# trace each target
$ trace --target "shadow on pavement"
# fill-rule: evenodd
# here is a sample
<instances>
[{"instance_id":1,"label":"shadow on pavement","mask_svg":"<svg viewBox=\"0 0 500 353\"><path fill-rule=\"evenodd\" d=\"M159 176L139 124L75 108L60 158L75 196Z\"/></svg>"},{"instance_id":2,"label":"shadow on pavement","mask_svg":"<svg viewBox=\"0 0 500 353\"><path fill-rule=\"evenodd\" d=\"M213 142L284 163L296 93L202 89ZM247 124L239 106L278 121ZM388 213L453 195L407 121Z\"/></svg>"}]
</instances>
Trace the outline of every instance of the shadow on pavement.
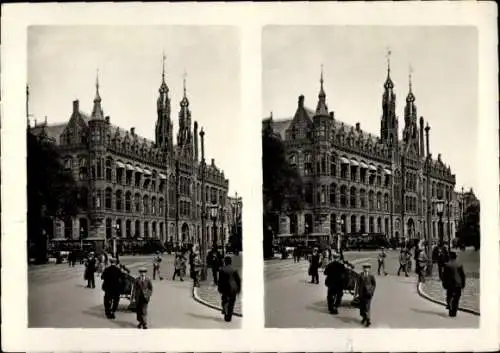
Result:
<instances>
[{"instance_id":1,"label":"shadow on pavement","mask_svg":"<svg viewBox=\"0 0 500 353\"><path fill-rule=\"evenodd\" d=\"M105 320L108 322L112 323L121 328L136 328L136 324L128 321L122 321L118 319L126 314L126 313L133 314L132 312L128 311L124 305L119 305L117 312L117 319L111 320L107 319L104 314L104 310L103 306L96 306L92 307L88 310L81 311L84 314ZM107 327L104 324L103 327Z\"/></svg>"},{"instance_id":2,"label":"shadow on pavement","mask_svg":"<svg viewBox=\"0 0 500 353\"><path fill-rule=\"evenodd\" d=\"M448 318L448 315L445 313L428 310L413 308L411 308L412 311L418 313L428 315L428 314L432 314L438 316L445 317L443 318Z\"/></svg>"}]
</instances>

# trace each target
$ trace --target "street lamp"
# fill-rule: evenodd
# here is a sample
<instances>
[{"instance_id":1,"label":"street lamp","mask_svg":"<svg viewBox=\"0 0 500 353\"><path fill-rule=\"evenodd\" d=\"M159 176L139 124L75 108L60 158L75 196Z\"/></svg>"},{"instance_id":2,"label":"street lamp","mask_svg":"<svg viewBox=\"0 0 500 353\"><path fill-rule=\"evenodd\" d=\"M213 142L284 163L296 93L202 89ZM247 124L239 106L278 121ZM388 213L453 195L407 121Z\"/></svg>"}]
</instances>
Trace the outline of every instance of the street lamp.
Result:
<instances>
[{"instance_id":1,"label":"street lamp","mask_svg":"<svg viewBox=\"0 0 500 353\"><path fill-rule=\"evenodd\" d=\"M444 235L443 228L443 223L442 219L444 206L444 200L440 199L436 201L436 205L437 211L439 218L438 228L439 234L439 243L442 244L443 242Z\"/></svg>"},{"instance_id":2,"label":"street lamp","mask_svg":"<svg viewBox=\"0 0 500 353\"><path fill-rule=\"evenodd\" d=\"M83 241L84 229L82 226L80 229L80 249L83 250Z\"/></svg>"},{"instance_id":3,"label":"street lamp","mask_svg":"<svg viewBox=\"0 0 500 353\"><path fill-rule=\"evenodd\" d=\"M218 209L217 205L213 205L209 207L210 209L210 215L213 222L213 240L212 238L213 243L213 247L216 248L218 247L217 232L216 226L216 222L218 215Z\"/></svg>"},{"instance_id":4,"label":"street lamp","mask_svg":"<svg viewBox=\"0 0 500 353\"><path fill-rule=\"evenodd\" d=\"M224 210L222 206L220 206L220 214L221 232L221 236L222 252L222 256L225 256L225 239L224 220Z\"/></svg>"},{"instance_id":5,"label":"street lamp","mask_svg":"<svg viewBox=\"0 0 500 353\"><path fill-rule=\"evenodd\" d=\"M112 249L113 257L116 258L117 248L117 243L116 245L117 239L117 235L120 230L120 226L119 224L115 224L115 234L113 234L112 239Z\"/></svg>"},{"instance_id":6,"label":"street lamp","mask_svg":"<svg viewBox=\"0 0 500 353\"><path fill-rule=\"evenodd\" d=\"M343 219L339 218L341 219L337 219L337 224L339 228L339 230L337 240L337 250L341 257L342 258L343 258L342 245L342 230L344 222Z\"/></svg>"}]
</instances>

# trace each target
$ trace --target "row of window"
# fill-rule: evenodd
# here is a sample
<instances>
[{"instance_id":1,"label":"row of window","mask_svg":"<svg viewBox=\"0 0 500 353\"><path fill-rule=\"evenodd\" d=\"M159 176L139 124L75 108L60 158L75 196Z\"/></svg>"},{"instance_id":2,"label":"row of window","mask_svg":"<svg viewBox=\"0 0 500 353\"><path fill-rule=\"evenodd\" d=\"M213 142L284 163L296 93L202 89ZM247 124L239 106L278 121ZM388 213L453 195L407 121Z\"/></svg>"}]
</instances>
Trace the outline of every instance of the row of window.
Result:
<instances>
[{"instance_id":1,"label":"row of window","mask_svg":"<svg viewBox=\"0 0 500 353\"><path fill-rule=\"evenodd\" d=\"M361 233L370 232L389 232L389 219L376 218L371 216L369 217L363 215L359 216L353 215L350 217L349 230L348 227L347 220L348 220L346 215L342 215L338 219L336 214L330 214L330 233L335 234L339 226L341 232L345 233L349 231L352 232L363 232ZM305 214L305 233L311 233L314 231L313 226L313 214ZM290 232L295 235L298 231L298 215L292 215L290 219ZM337 224L337 220L341 220L341 224ZM368 225L366 222L368 219ZM359 218L359 225L358 221Z\"/></svg>"},{"instance_id":2,"label":"row of window","mask_svg":"<svg viewBox=\"0 0 500 353\"><path fill-rule=\"evenodd\" d=\"M316 202L319 204L328 204L335 206L357 208L366 208L373 209L389 211L389 194L385 193L383 197L381 192L376 193L372 190L368 191L368 194L365 189L359 190L359 196L356 188L352 187L348 190L347 186L343 185L339 188L339 194L337 194L337 185L333 183L329 185L321 185L317 190L317 195ZM313 189L312 184L306 184L304 190L304 195L306 203L313 204ZM367 195L368 197L368 204L367 201Z\"/></svg>"}]
</instances>

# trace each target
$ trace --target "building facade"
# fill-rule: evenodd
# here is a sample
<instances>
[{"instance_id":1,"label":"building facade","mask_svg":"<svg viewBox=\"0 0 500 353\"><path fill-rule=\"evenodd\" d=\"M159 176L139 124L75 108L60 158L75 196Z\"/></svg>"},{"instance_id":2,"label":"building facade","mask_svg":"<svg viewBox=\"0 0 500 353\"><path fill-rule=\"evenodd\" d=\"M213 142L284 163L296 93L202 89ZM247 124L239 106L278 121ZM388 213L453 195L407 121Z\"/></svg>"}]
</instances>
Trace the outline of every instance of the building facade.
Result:
<instances>
[{"instance_id":1,"label":"building facade","mask_svg":"<svg viewBox=\"0 0 500 353\"><path fill-rule=\"evenodd\" d=\"M51 139L57 146L65 169L71 172L79 186L79 205L80 213L76 218L66 220L54 219L53 228L49 237L55 240L74 239L105 243L115 237L122 240L145 239L159 239L164 243L168 241L182 243L200 244L202 233L202 217L208 215L202 208L204 196L207 207L218 206L221 221L229 211L227 200L229 181L211 158L211 163L204 163L204 131L198 131L198 122L192 123L185 83L178 118L179 126L176 145L174 144L169 91L163 70L157 105L157 116L154 142L136 134L134 126L127 130L113 124L110 116L105 116L101 104L98 79L91 115L81 112L78 99L74 101L71 115L67 123L50 125L46 122L29 128L33 134ZM228 232L228 223L218 221L217 230L219 244ZM207 243L213 244L213 224L207 219L206 225Z\"/></svg>"},{"instance_id":2,"label":"building facade","mask_svg":"<svg viewBox=\"0 0 500 353\"><path fill-rule=\"evenodd\" d=\"M275 121L272 116L264 120L264 124L269 124L277 137L283 141L290 164L298 170L303 180L305 205L301 211L279 217L279 232L282 236L291 235L314 234L329 237L337 233L384 233L388 238L409 239L423 239L429 231L434 239L438 238L438 218L435 201L439 199L445 200L445 213L451 212L453 191L455 186L455 176L439 155L433 160L429 147L428 136L430 128L424 126L424 118L417 119L416 99L411 86L411 75L404 113L404 126L401 139L399 132L399 120L396 114L396 95L389 65L381 99L382 111L379 136L362 130L360 123L350 126L342 122L327 106L322 72L316 110L308 109L305 104L305 97L301 95L293 118ZM444 225L444 240L450 234L455 234L455 224Z\"/></svg>"},{"instance_id":3,"label":"building facade","mask_svg":"<svg viewBox=\"0 0 500 353\"><path fill-rule=\"evenodd\" d=\"M242 197L237 194L236 192L234 196L228 196L228 200L227 202L229 210L229 216L228 223L231 240L234 247L241 251L242 249L242 205Z\"/></svg>"}]
</instances>

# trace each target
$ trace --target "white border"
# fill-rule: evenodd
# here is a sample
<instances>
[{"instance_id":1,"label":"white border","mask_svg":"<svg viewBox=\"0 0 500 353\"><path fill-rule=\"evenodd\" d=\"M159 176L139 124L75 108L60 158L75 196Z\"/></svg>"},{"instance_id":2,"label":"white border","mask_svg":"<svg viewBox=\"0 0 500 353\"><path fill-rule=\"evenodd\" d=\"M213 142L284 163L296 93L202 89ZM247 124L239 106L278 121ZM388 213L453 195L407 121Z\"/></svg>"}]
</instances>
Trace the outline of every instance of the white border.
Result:
<instances>
[{"instance_id":1,"label":"white border","mask_svg":"<svg viewBox=\"0 0 500 353\"><path fill-rule=\"evenodd\" d=\"M2 346L4 351L191 351L438 351L490 350L498 347L499 337L498 269L499 265L498 135L498 113L496 3L456 2L401 2L395 3L342 3L188 4L33 4L3 5L2 14L2 158ZM481 259L481 328L476 330L350 330L344 329L286 330L264 329L262 264L261 257L262 221L260 149L261 109L261 27L268 24L309 25L468 25L477 27L479 35L479 142L477 166L483 179L480 186L481 199L482 254ZM241 29L242 96L245 130L241 140L248 152L242 158L242 164L247 170L246 190L242 190L244 235L244 284L245 298L242 329L229 331L215 330L168 330L26 329L27 306L26 302L27 286L25 241L26 177L24 132L25 126L26 32L28 24L89 25L172 25L234 25Z\"/></svg>"}]
</instances>

